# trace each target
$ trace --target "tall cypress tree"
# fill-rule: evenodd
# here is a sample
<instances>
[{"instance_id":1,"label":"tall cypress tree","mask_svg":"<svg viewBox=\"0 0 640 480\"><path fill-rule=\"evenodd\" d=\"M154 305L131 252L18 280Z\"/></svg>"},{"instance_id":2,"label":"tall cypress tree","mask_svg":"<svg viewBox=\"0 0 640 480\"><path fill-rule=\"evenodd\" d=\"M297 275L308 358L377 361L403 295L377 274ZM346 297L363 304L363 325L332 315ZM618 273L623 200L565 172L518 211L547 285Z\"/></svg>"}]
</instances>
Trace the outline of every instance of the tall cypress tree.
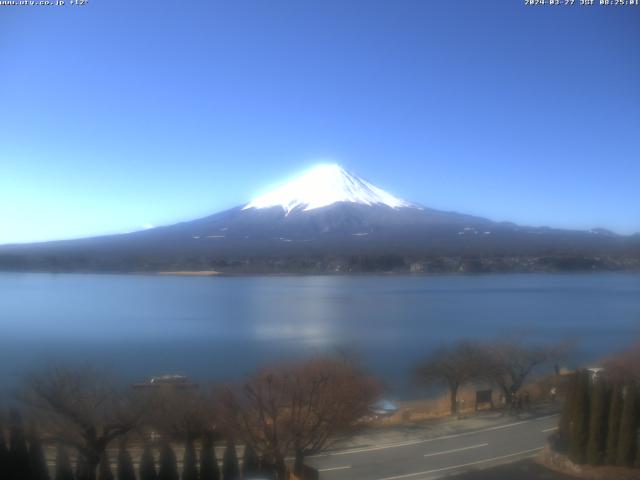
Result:
<instances>
[{"instance_id":1,"label":"tall cypress tree","mask_svg":"<svg viewBox=\"0 0 640 480\"><path fill-rule=\"evenodd\" d=\"M57 446L56 457L55 480L74 480L71 464L68 454L65 448L61 446Z\"/></svg>"},{"instance_id":2,"label":"tall cypress tree","mask_svg":"<svg viewBox=\"0 0 640 480\"><path fill-rule=\"evenodd\" d=\"M625 385L623 406L618 444L617 459L617 464L621 466L633 467L634 459L636 452L636 439L638 423L637 400L637 390L634 382L628 381Z\"/></svg>"},{"instance_id":3,"label":"tall cypress tree","mask_svg":"<svg viewBox=\"0 0 640 480\"><path fill-rule=\"evenodd\" d=\"M9 478L9 452L5 440L2 425L0 425L0 478Z\"/></svg>"},{"instance_id":4,"label":"tall cypress tree","mask_svg":"<svg viewBox=\"0 0 640 480\"><path fill-rule=\"evenodd\" d=\"M75 476L76 480L92 480L88 470L89 468L85 459L85 458L80 451L77 451Z\"/></svg>"},{"instance_id":5,"label":"tall cypress tree","mask_svg":"<svg viewBox=\"0 0 640 480\"><path fill-rule=\"evenodd\" d=\"M622 393L623 388L621 382L617 382L613 387L609 409L607 438L606 451L604 463L608 465L615 465L617 461L617 450L623 402Z\"/></svg>"},{"instance_id":6,"label":"tall cypress tree","mask_svg":"<svg viewBox=\"0 0 640 480\"><path fill-rule=\"evenodd\" d=\"M277 474L276 469L273 464L273 463L269 461L263 457L260 463L260 477L265 479L274 480Z\"/></svg>"},{"instance_id":7,"label":"tall cypress tree","mask_svg":"<svg viewBox=\"0 0 640 480\"><path fill-rule=\"evenodd\" d=\"M571 434L571 425L573 413L573 409L575 400L575 395L578 379L578 374L573 374L569 380L566 398L563 407L559 423L558 436L562 449L566 448L569 443Z\"/></svg>"},{"instance_id":8,"label":"tall cypress tree","mask_svg":"<svg viewBox=\"0 0 640 480\"><path fill-rule=\"evenodd\" d=\"M243 458L243 465L242 472L243 478L248 478L253 476L257 476L260 472L260 460L254 449L248 443L245 447Z\"/></svg>"},{"instance_id":9,"label":"tall cypress tree","mask_svg":"<svg viewBox=\"0 0 640 480\"><path fill-rule=\"evenodd\" d=\"M140 460L139 469L139 480L158 480L158 476L155 464L155 461L152 450L149 444L145 444L143 452Z\"/></svg>"},{"instance_id":10,"label":"tall cypress tree","mask_svg":"<svg viewBox=\"0 0 640 480\"><path fill-rule=\"evenodd\" d=\"M576 384L578 383L578 374L572 374L567 386L567 396L562 407L562 413L560 416L560 422L558 426L558 435L563 442L568 443L571 435L571 420L573 409L573 404L575 401Z\"/></svg>"},{"instance_id":11,"label":"tall cypress tree","mask_svg":"<svg viewBox=\"0 0 640 480\"><path fill-rule=\"evenodd\" d=\"M122 445L119 450L118 457L117 474L118 480L136 480L135 472L132 460L130 455L127 449Z\"/></svg>"},{"instance_id":12,"label":"tall cypress tree","mask_svg":"<svg viewBox=\"0 0 640 480\"><path fill-rule=\"evenodd\" d=\"M160 480L179 480L177 465L175 454L169 443L165 442L161 449L159 462L160 464L158 478Z\"/></svg>"},{"instance_id":13,"label":"tall cypress tree","mask_svg":"<svg viewBox=\"0 0 640 480\"><path fill-rule=\"evenodd\" d=\"M197 457L194 445L192 440L190 438L186 441L183 459L183 471L182 480L198 480Z\"/></svg>"},{"instance_id":14,"label":"tall cypress tree","mask_svg":"<svg viewBox=\"0 0 640 480\"><path fill-rule=\"evenodd\" d=\"M598 465L603 464L606 447L607 424L609 397L609 389L605 379L596 379L591 391L591 399L589 429L589 437L587 449L587 462L591 465Z\"/></svg>"},{"instance_id":15,"label":"tall cypress tree","mask_svg":"<svg viewBox=\"0 0 640 480\"><path fill-rule=\"evenodd\" d=\"M226 446L224 453L223 460L223 480L239 480L240 476L239 472L239 468L237 455L234 443L231 441L229 441Z\"/></svg>"},{"instance_id":16,"label":"tall cypress tree","mask_svg":"<svg viewBox=\"0 0 640 480\"><path fill-rule=\"evenodd\" d=\"M26 440L22 424L22 420L20 414L16 411L12 411L11 414L9 438L9 479L28 479L30 475L30 459Z\"/></svg>"},{"instance_id":17,"label":"tall cypress tree","mask_svg":"<svg viewBox=\"0 0 640 480\"><path fill-rule=\"evenodd\" d=\"M114 480L114 475L111 468L111 462L106 448L100 460L98 471L98 480Z\"/></svg>"},{"instance_id":18,"label":"tall cypress tree","mask_svg":"<svg viewBox=\"0 0 640 480\"><path fill-rule=\"evenodd\" d=\"M217 458L215 452L215 447L212 433L208 432L204 437L200 454L200 476L201 480L220 480L220 475Z\"/></svg>"},{"instance_id":19,"label":"tall cypress tree","mask_svg":"<svg viewBox=\"0 0 640 480\"><path fill-rule=\"evenodd\" d=\"M569 456L574 463L581 464L585 463L589 429L589 375L587 371L582 371L577 374L577 381L572 408L569 449Z\"/></svg>"},{"instance_id":20,"label":"tall cypress tree","mask_svg":"<svg viewBox=\"0 0 640 480\"><path fill-rule=\"evenodd\" d=\"M38 437L34 434L31 438L31 441L29 447L29 455L31 480L48 480L50 478L43 447Z\"/></svg>"}]
</instances>

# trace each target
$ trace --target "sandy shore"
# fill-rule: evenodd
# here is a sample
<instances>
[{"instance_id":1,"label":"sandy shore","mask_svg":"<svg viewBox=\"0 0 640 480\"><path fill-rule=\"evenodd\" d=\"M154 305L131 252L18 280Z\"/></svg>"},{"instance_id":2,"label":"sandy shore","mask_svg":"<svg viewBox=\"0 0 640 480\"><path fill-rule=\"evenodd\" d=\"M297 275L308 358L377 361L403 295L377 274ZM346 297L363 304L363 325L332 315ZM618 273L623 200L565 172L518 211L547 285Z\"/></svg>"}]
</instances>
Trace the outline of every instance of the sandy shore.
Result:
<instances>
[{"instance_id":1,"label":"sandy shore","mask_svg":"<svg viewBox=\"0 0 640 480\"><path fill-rule=\"evenodd\" d=\"M205 271L164 271L158 272L155 274L160 275L185 276L214 276L221 275L221 272L216 271L212 270L207 270Z\"/></svg>"}]
</instances>

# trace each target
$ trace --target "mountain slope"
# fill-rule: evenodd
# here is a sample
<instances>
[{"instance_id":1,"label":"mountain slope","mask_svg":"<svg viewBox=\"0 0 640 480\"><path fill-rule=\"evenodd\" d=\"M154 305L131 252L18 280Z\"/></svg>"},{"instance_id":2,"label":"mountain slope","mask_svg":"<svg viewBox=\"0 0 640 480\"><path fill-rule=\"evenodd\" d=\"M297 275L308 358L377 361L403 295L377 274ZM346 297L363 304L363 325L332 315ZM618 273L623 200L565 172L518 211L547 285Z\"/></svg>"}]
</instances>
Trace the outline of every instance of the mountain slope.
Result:
<instances>
[{"instance_id":1,"label":"mountain slope","mask_svg":"<svg viewBox=\"0 0 640 480\"><path fill-rule=\"evenodd\" d=\"M551 262L572 265L587 269L640 267L640 238L615 235L605 230L578 231L520 226L457 213L433 210L398 198L335 165L318 166L300 177L244 205L200 219L133 233L84 239L0 247L0 269L21 270L140 271L198 269L214 268L229 271L310 271L415 269L415 264L426 264L436 257L450 259L441 270L460 270L461 260L471 258L492 266L497 258L514 258L515 265L504 269L524 269L523 265L541 264L545 270Z\"/></svg>"}]
</instances>

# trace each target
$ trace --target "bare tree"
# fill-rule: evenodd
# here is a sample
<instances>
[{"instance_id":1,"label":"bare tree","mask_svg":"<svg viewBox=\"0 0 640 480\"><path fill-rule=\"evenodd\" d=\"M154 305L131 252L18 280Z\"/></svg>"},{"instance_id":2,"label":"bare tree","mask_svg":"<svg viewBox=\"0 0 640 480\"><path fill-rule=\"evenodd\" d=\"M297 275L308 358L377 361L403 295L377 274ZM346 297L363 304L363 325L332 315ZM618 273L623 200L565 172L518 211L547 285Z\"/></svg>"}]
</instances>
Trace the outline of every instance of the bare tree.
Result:
<instances>
[{"instance_id":1,"label":"bare tree","mask_svg":"<svg viewBox=\"0 0 640 480\"><path fill-rule=\"evenodd\" d=\"M229 427L262 455L265 462L273 464L279 479L285 478L286 468L285 458L292 454L295 458L294 470L299 472L306 456L322 451L340 434L354 427L362 417L368 413L373 402L379 397L379 387L375 381L361 373L352 363L340 358L323 357L293 365L263 370L248 380L239 392L227 391L223 398Z\"/></svg>"},{"instance_id":2,"label":"bare tree","mask_svg":"<svg viewBox=\"0 0 640 480\"><path fill-rule=\"evenodd\" d=\"M168 439L175 439L191 441L214 429L216 414L213 396L198 389L178 389L171 386L163 386L149 391L152 396L148 413L145 418L145 423L152 427Z\"/></svg>"},{"instance_id":3,"label":"bare tree","mask_svg":"<svg viewBox=\"0 0 640 480\"><path fill-rule=\"evenodd\" d=\"M567 354L568 346L564 344L547 346L529 345L518 339L514 340L504 340L485 346L485 355L479 364L486 377L495 382L502 391L507 400L512 401L531 373L540 365L558 360Z\"/></svg>"},{"instance_id":4,"label":"bare tree","mask_svg":"<svg viewBox=\"0 0 640 480\"><path fill-rule=\"evenodd\" d=\"M451 346L446 346L438 348L426 359L418 364L415 373L418 383L427 386L442 384L448 388L450 401L450 411L452 415L458 412L457 399L459 388L463 385L481 376L481 370L485 358L485 352L477 345L467 341L463 341Z\"/></svg>"},{"instance_id":5,"label":"bare tree","mask_svg":"<svg viewBox=\"0 0 640 480\"><path fill-rule=\"evenodd\" d=\"M38 427L44 440L74 447L78 452L84 466L83 479L94 480L96 475L96 469L106 448L113 440L126 434L136 426L146 408L144 402L129 391L117 389L102 373L86 370L75 370L58 368L28 378L22 398L30 410L30 417Z\"/></svg>"},{"instance_id":6,"label":"bare tree","mask_svg":"<svg viewBox=\"0 0 640 480\"><path fill-rule=\"evenodd\" d=\"M635 377L636 380L640 380L640 342L633 345L628 349L618 354L605 359L603 363L605 368L607 371L607 376L613 380L622 382L631 377Z\"/></svg>"}]
</instances>

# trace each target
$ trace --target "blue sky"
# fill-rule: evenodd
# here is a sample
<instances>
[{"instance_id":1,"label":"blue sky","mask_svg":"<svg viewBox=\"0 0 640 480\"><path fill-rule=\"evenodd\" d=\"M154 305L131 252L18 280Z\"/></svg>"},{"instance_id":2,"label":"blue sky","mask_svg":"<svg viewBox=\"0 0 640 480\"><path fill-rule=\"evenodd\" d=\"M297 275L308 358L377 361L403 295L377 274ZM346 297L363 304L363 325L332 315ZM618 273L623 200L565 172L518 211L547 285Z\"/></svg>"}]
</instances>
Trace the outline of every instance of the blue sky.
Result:
<instances>
[{"instance_id":1,"label":"blue sky","mask_svg":"<svg viewBox=\"0 0 640 480\"><path fill-rule=\"evenodd\" d=\"M146 224L160 225L209 214L241 203L320 160L335 161L397 195L428 206L528 224L583 228L601 226L625 233L640 231L640 7L525 7L521 1L318 1L156 1L92 0L85 7L0 7L0 243L46 240L135 230Z\"/></svg>"}]
</instances>

